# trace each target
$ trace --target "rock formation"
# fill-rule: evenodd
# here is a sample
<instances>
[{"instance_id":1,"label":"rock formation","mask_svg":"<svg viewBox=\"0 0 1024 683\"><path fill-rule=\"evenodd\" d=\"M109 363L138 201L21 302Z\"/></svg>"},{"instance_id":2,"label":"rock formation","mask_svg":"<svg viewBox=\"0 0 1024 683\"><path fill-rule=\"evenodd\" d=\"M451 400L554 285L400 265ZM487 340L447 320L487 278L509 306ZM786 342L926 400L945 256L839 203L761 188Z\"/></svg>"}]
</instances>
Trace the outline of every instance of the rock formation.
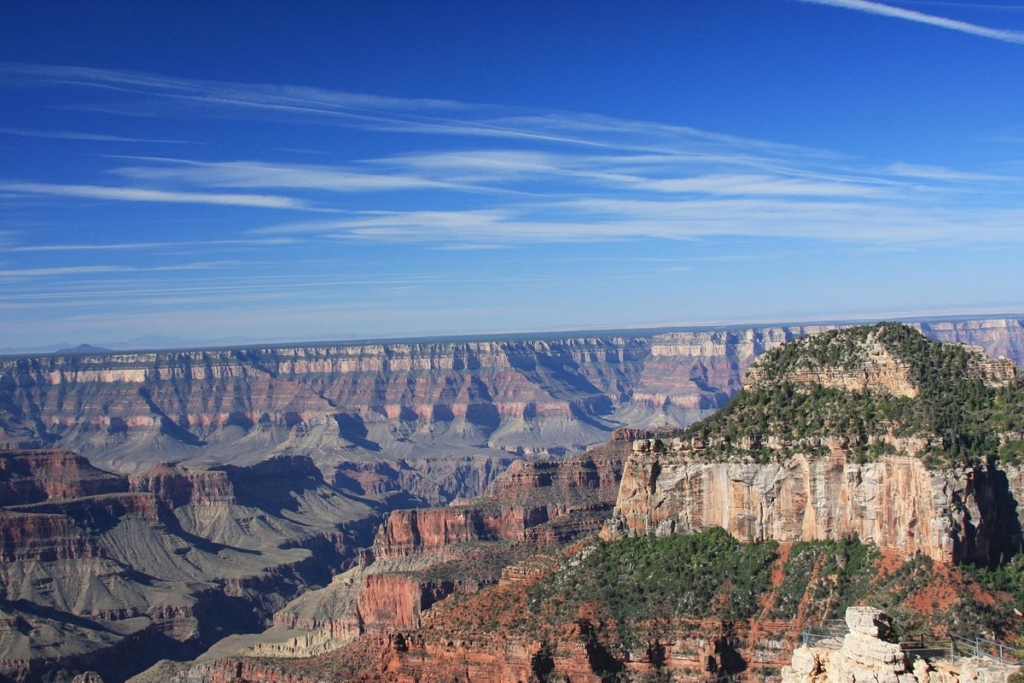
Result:
<instances>
[{"instance_id":1,"label":"rock formation","mask_svg":"<svg viewBox=\"0 0 1024 683\"><path fill-rule=\"evenodd\" d=\"M1016 465L991 465L1006 435L993 433L979 455L990 460L945 464L930 462L944 458L961 436L930 427L923 421L938 410L919 395L917 359L900 356L898 341L899 327L879 326L794 342L785 354L765 354L747 371L745 392L721 415L678 435L656 440L638 440L625 466L615 512L602 534L607 539L646 533L666 534L720 526L747 542L857 538L912 555L919 552L939 561L993 560L1019 546L1024 515L1022 477ZM1006 359L988 359L978 350L962 347L942 352L910 337L908 342L942 357L956 380L979 395L1016 384L1016 367ZM934 400L938 378L926 388ZM899 412L899 419L883 417L884 410ZM793 392L805 395L802 404L792 398ZM788 415L795 405L803 406L798 415ZM847 424L858 424L853 433L845 433ZM979 431L972 443L981 444Z\"/></svg>"},{"instance_id":2,"label":"rock formation","mask_svg":"<svg viewBox=\"0 0 1024 683\"><path fill-rule=\"evenodd\" d=\"M561 543L581 535L597 531L610 510L618 489L624 456L631 444L630 437L643 433L636 430L618 430L607 447L593 449L584 455L557 460L517 461L493 482L483 496L477 499L455 501L449 507L392 511L378 533L371 550L373 558L383 560L440 552L450 547L477 541L497 541L528 542L539 547Z\"/></svg>"},{"instance_id":3,"label":"rock formation","mask_svg":"<svg viewBox=\"0 0 1024 683\"><path fill-rule=\"evenodd\" d=\"M255 651L212 658L178 669L171 680L181 683L264 681L306 683L325 680L409 682L429 680L504 682L538 680L607 681L751 681L776 680L784 664L807 677L788 681L811 683L874 681L925 683L928 678L903 678L925 670L904 657L901 647L880 640L873 609L867 617L858 619L843 651L846 672L856 678L824 678L828 663L839 663L840 641L826 652L827 643L815 643L815 649L797 648L802 630L815 621L846 608L835 588L876 578L886 599L891 601L893 556L853 568L853 557L827 571L821 561L812 564L810 573L822 575L808 584L806 555L783 549L763 571L782 580L765 580L765 590L741 619L706 614L730 609L728 595L737 595L730 584L739 577L734 567L706 579L713 592L695 601L693 613L704 612L704 617L667 617L657 604L620 606L620 618L614 620L599 595L611 600L611 592L600 593L591 573L581 570L597 550L587 543L561 556L535 556L506 568L499 584L486 587L455 600L442 600L418 614L416 627L379 624L359 637L323 650L327 631L300 634L291 641L259 647ZM906 604L918 604L958 583L955 568L935 564L942 572L932 572L928 562L911 561L921 574L915 580L905 564L900 573L910 580L911 590L899 586ZM928 669L932 683L1003 679L970 676L992 667L962 660L949 666L933 660ZM666 561L660 568L668 574L679 561L699 569L725 548L721 545L697 558L692 553ZM774 607L791 598L801 606L796 617L780 619ZM835 543L803 549L823 561L844 547ZM687 579L665 593L673 602L692 593L693 584ZM716 534L707 532L687 549L699 552ZM652 555L624 552L631 563ZM949 615L936 613L936 623L950 625ZM793 595L790 577L806 585ZM962 673L961 678L942 678L950 670ZM391 618L392 606L381 605ZM612 545L638 545L629 540ZM988 601L993 596L974 593Z\"/></svg>"},{"instance_id":4,"label":"rock formation","mask_svg":"<svg viewBox=\"0 0 1024 683\"><path fill-rule=\"evenodd\" d=\"M835 640L819 643L815 646L804 645L794 651L791 664L782 669L782 683L957 683L971 681L990 683L1006 683L1020 667L984 657L964 657L950 658L948 653L936 648L909 655L894 638L889 617L879 610L869 607L850 607L845 614L848 631L837 650Z\"/></svg>"},{"instance_id":5,"label":"rock formation","mask_svg":"<svg viewBox=\"0 0 1024 683\"><path fill-rule=\"evenodd\" d=\"M618 430L608 444L562 460L519 461L498 477L480 499L460 500L447 507L392 511L377 533L372 547L362 553L360 565L335 577L329 586L300 596L275 614L273 627L254 640L239 643L235 651L260 657L301 658L329 653L361 635L419 628L425 612L448 595L474 593L488 585L526 580L535 573L532 562L523 560L539 549L553 547L598 531L613 506L624 460L634 439L654 435L640 430Z\"/></svg>"},{"instance_id":6,"label":"rock formation","mask_svg":"<svg viewBox=\"0 0 1024 683\"><path fill-rule=\"evenodd\" d=\"M711 463L682 459L673 462L664 456L632 457L625 467L617 507L603 534L608 539L632 534L679 533L720 525L745 542L843 539L851 536L911 555L918 552L940 561L986 559L995 547L1010 546L1019 538L1020 521L1011 500L1024 500L1024 488L1006 488L1006 473L1017 486L1022 478L1016 467L1002 474L984 467L931 471L918 459L906 456L883 456L880 462L860 464L842 452L822 457L796 455L776 464Z\"/></svg>"},{"instance_id":7,"label":"rock formation","mask_svg":"<svg viewBox=\"0 0 1024 683\"><path fill-rule=\"evenodd\" d=\"M275 628L231 652L224 650L176 673L178 681L316 681L333 678L353 681L668 680L758 680L777 674L808 622L830 618L852 604L880 596L910 614L929 604L936 623L983 622L989 609L1007 624L997 598L967 583L948 559L994 559L1021 540L1013 487L1024 478L1016 469L991 466L1013 438L1017 417L984 404L998 392L1005 407L1021 404L1016 370L1009 362L987 361L965 347L939 348L895 325L840 332L809 345L813 354L781 350L758 361L749 374L751 389L719 417L672 433L617 432L608 452L552 462L516 462L492 482L486 497L428 510L393 511L359 566L337 577L328 588L304 594L275 615ZM846 654L880 681L905 682L914 669L884 643L866 640L867 621L858 620ZM967 424L976 442L961 439L966 432L934 427L935 387L952 372L958 379L953 391L981 422ZM591 538L552 550L580 530L595 530L590 512L606 513L621 457L628 454L612 520L604 530L605 543ZM992 463L968 461L979 449L994 448ZM1000 433L991 430L990 416L1000 415ZM795 406L804 412L795 419L787 412ZM965 461L949 467L954 454Z\"/></svg>"}]
</instances>

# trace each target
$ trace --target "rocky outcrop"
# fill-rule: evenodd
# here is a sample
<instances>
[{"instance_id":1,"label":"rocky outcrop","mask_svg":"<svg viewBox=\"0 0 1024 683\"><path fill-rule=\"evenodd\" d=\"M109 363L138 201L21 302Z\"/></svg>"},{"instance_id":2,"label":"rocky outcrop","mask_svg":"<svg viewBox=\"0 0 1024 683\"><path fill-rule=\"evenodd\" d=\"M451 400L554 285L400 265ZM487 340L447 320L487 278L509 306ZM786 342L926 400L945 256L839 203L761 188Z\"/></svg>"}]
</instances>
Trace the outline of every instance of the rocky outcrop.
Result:
<instances>
[{"instance_id":1,"label":"rocky outcrop","mask_svg":"<svg viewBox=\"0 0 1024 683\"><path fill-rule=\"evenodd\" d=\"M175 352L72 354L0 359L0 447L31 443L72 448L105 467L128 473L140 472L163 460L249 464L271 453L311 453L329 481L342 463L408 462L443 453L446 457L488 453L493 457L567 453L606 441L611 430L620 425L686 425L723 406L740 389L742 373L759 354L794 338L827 329L823 326L779 326L747 329L692 331L647 335L492 341L334 345ZM920 324L932 338L982 345L988 353L1022 361L1024 328L1016 319ZM489 481L486 476L461 492L442 483L414 494L433 503L480 494ZM350 468L340 474L373 487L373 478Z\"/></svg>"},{"instance_id":2,"label":"rocky outcrop","mask_svg":"<svg viewBox=\"0 0 1024 683\"><path fill-rule=\"evenodd\" d=\"M334 472L333 485L352 494L378 500L389 508L414 506L442 506L461 498L471 498L481 495L500 473L518 458L507 454L496 455L485 452L471 454L428 456L412 459L399 458L396 463L379 460L372 462L342 462Z\"/></svg>"},{"instance_id":3,"label":"rocky outcrop","mask_svg":"<svg viewBox=\"0 0 1024 683\"><path fill-rule=\"evenodd\" d=\"M461 582L452 580L432 581L416 581L407 576L392 574L377 574L367 577L365 589L359 595L357 605L360 620L365 630L419 629L421 614L435 603L456 592L464 593L475 592L480 586L472 581Z\"/></svg>"},{"instance_id":4,"label":"rocky outcrop","mask_svg":"<svg viewBox=\"0 0 1024 683\"><path fill-rule=\"evenodd\" d=\"M782 683L957 683L971 681L991 683L1005 683L1021 667L1002 663L991 658L979 657L950 659L939 650L919 652L911 656L893 637L890 619L882 611L869 607L852 607L847 610L846 621L849 630L837 650L835 642L824 642L814 646L802 646L794 651L791 664L782 668Z\"/></svg>"},{"instance_id":5,"label":"rocky outcrop","mask_svg":"<svg viewBox=\"0 0 1024 683\"><path fill-rule=\"evenodd\" d=\"M617 494L624 456L631 446L630 437L651 434L635 430L618 430L607 446L591 450L584 455L558 460L518 461L496 478L482 498L456 501L449 507L392 511L376 536L371 552L374 559L385 560L434 553L466 543L495 541L530 542L538 546L564 542L570 538L599 530L602 516L610 510Z\"/></svg>"},{"instance_id":6,"label":"rocky outcrop","mask_svg":"<svg viewBox=\"0 0 1024 683\"><path fill-rule=\"evenodd\" d=\"M22 450L0 451L0 506L27 504L48 500L74 498L127 491L128 487L124 479L113 474L96 469L85 457L67 451L53 450Z\"/></svg>"},{"instance_id":7,"label":"rocky outcrop","mask_svg":"<svg viewBox=\"0 0 1024 683\"><path fill-rule=\"evenodd\" d=\"M651 431L617 430L609 443L583 454L559 460L518 461L495 479L484 496L478 499L460 500L445 508L394 510L378 531L372 547L361 554L361 564L334 578L329 586L301 596L274 615L274 625L244 652L261 657L298 658L320 655L336 649L360 635L385 630L418 628L426 611L452 593L468 594L499 581L523 582L536 574L533 561L516 562L537 550L597 532L614 503L623 462L635 439L655 436Z\"/></svg>"},{"instance_id":8,"label":"rocky outcrop","mask_svg":"<svg viewBox=\"0 0 1024 683\"><path fill-rule=\"evenodd\" d=\"M162 462L147 471L128 476L130 490L139 493L151 493L165 505L172 509L189 505L211 505L219 503L235 503L234 491L227 472L223 470L188 470L169 462Z\"/></svg>"},{"instance_id":9,"label":"rocky outcrop","mask_svg":"<svg viewBox=\"0 0 1024 683\"><path fill-rule=\"evenodd\" d=\"M863 358L853 366L830 366L808 361L804 366L790 371L782 378L772 378L769 383L765 375L765 364L756 362L745 373L744 388L755 390L766 388L769 384L784 380L789 382L800 390L807 391L814 385L848 391L876 391L899 397L917 397L918 389L910 379L910 364L902 359L897 358L872 335L850 353L862 354ZM1012 366L1012 361L1005 361Z\"/></svg>"},{"instance_id":10,"label":"rocky outcrop","mask_svg":"<svg viewBox=\"0 0 1024 683\"><path fill-rule=\"evenodd\" d=\"M829 365L807 358L796 368L790 370L780 377L768 376L769 368L762 362L755 361L747 370L744 377L744 387L756 391L782 381L788 382L801 391L808 391L814 386L858 392L872 391L896 397L915 398L919 390L911 378L911 362L897 357L881 343L876 334L870 334L864 340L849 350L850 356L860 356L855 364ZM961 345L970 352L966 375L982 380L987 386L1002 387L1015 380L1018 373L1014 362L1004 357L994 358L987 356L983 347L972 345Z\"/></svg>"},{"instance_id":11,"label":"rocky outcrop","mask_svg":"<svg viewBox=\"0 0 1024 683\"><path fill-rule=\"evenodd\" d=\"M746 542L832 540L854 537L909 556L919 552L938 561L996 561L1019 546L1024 515L1018 503L1024 494L1016 468L972 463L994 462L995 449L1018 435L996 431L1006 420L1013 424L1016 415L1004 415L998 388L1016 382L1016 368L1008 359L989 359L978 349L934 344L903 325L885 324L836 331L799 340L759 357L746 373L746 388L721 414L663 438L637 440L624 469L614 513L601 535L607 539L648 534L664 535L718 526ZM967 410L949 401L962 401L971 391L979 397L969 428L933 420L938 413ZM973 448L970 459L957 455L957 448Z\"/></svg>"},{"instance_id":12,"label":"rocky outcrop","mask_svg":"<svg viewBox=\"0 0 1024 683\"><path fill-rule=\"evenodd\" d=\"M474 506L393 511L379 531L372 547L374 559L390 559L434 552L452 546L478 541L495 541L502 540L523 541L527 529L549 521L547 507L515 507L511 508Z\"/></svg>"}]
</instances>

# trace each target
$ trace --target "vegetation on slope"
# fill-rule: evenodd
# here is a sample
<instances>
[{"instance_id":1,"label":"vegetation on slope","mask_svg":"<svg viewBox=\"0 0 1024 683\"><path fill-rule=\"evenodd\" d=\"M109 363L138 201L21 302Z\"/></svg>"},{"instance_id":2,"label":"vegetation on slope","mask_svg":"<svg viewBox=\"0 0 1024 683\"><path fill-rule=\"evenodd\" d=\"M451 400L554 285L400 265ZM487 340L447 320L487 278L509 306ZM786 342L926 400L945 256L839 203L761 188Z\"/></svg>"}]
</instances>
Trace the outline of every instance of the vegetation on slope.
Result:
<instances>
[{"instance_id":1,"label":"vegetation on slope","mask_svg":"<svg viewBox=\"0 0 1024 683\"><path fill-rule=\"evenodd\" d=\"M865 461L895 450L883 438L925 437L932 441L925 459L932 465L975 464L996 458L1015 459L1024 451L1021 441L1000 444L999 433L1024 431L1024 386L1019 379L1001 387L987 386L978 368L978 352L966 346L933 342L912 328L894 322L836 330L795 341L771 350L757 362L763 378L755 387L743 389L721 412L681 432L677 436L719 444L708 450L709 457L735 455L743 438L760 445L750 454L759 459L788 456L787 448L770 451L764 445L771 436L791 444L803 441L802 452L826 451L815 441L840 435L857 437L854 453ZM918 392L915 397L897 396L881 391L854 391L820 385L800 386L791 380L796 372L826 368L852 372L865 365L869 338L874 340L906 367L909 380Z\"/></svg>"},{"instance_id":2,"label":"vegetation on slope","mask_svg":"<svg viewBox=\"0 0 1024 683\"><path fill-rule=\"evenodd\" d=\"M775 557L776 543L742 544L721 528L715 528L701 533L660 537L646 536L590 546L550 581L535 583L531 590L531 601L548 604L550 612L547 616L557 623L573 619L584 605L592 604L601 618L621 624L648 619L662 620L716 618L739 620L749 618L758 608L758 601L768 586L769 573L767 569Z\"/></svg>"}]
</instances>

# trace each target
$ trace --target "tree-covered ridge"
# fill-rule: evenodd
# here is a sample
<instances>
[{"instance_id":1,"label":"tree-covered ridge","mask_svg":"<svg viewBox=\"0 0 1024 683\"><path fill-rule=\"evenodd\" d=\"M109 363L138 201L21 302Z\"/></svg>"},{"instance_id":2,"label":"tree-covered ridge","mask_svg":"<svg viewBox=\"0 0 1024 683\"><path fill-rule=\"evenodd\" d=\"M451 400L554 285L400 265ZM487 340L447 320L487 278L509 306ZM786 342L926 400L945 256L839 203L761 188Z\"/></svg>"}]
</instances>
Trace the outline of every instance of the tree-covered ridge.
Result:
<instances>
[{"instance_id":1,"label":"tree-covered ridge","mask_svg":"<svg viewBox=\"0 0 1024 683\"><path fill-rule=\"evenodd\" d=\"M753 457L759 461L795 453L825 453L837 438L845 438L856 455L866 460L899 449L899 444L914 437L927 461L937 466L978 462L997 457L1015 458L1022 444L1011 437L1024 431L1024 386L1019 379L1010 379L997 386L986 378L986 358L975 348L931 341L914 329L901 324L883 323L877 325L840 329L798 340L770 351L758 360L754 385L743 390L719 413L677 434L684 443L702 442L706 457ZM871 348L882 347L915 389L915 396L899 396L883 390L852 391L841 387L794 382L802 371L828 369L855 373L866 366Z\"/></svg>"}]
</instances>

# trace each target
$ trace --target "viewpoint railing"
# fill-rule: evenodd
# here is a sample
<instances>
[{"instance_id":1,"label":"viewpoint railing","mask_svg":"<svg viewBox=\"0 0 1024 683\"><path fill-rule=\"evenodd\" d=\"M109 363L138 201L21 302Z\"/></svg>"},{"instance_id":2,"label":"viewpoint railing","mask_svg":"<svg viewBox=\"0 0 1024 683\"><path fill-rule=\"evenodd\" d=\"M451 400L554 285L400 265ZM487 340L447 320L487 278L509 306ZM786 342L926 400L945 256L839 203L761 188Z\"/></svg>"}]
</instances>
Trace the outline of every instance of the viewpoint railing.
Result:
<instances>
[{"instance_id":1,"label":"viewpoint railing","mask_svg":"<svg viewBox=\"0 0 1024 683\"><path fill-rule=\"evenodd\" d=\"M952 635L949 645L949 650L952 657L958 656L965 657L979 656L993 659L1005 664L1016 665L1024 664L1024 649L1013 647L996 642L975 637L973 639L960 636Z\"/></svg>"},{"instance_id":2,"label":"viewpoint railing","mask_svg":"<svg viewBox=\"0 0 1024 683\"><path fill-rule=\"evenodd\" d=\"M812 625L803 631L802 638L803 644L808 647L820 644L823 641L833 639L839 641L848 633L848 629L844 620L836 619L838 620L831 620L818 624Z\"/></svg>"},{"instance_id":3,"label":"viewpoint railing","mask_svg":"<svg viewBox=\"0 0 1024 683\"><path fill-rule=\"evenodd\" d=\"M902 639L900 644L905 652L920 655L930 654L936 656L947 654L952 659L959 657L983 657L1009 665L1024 665L1024 649L1018 648L1001 643L976 637L972 638L953 634L949 639L936 640L928 639ZM849 631L842 622L828 622L824 624L810 626L802 632L802 641L805 646L840 646L842 639ZM831 639L832 643L825 643Z\"/></svg>"}]
</instances>

